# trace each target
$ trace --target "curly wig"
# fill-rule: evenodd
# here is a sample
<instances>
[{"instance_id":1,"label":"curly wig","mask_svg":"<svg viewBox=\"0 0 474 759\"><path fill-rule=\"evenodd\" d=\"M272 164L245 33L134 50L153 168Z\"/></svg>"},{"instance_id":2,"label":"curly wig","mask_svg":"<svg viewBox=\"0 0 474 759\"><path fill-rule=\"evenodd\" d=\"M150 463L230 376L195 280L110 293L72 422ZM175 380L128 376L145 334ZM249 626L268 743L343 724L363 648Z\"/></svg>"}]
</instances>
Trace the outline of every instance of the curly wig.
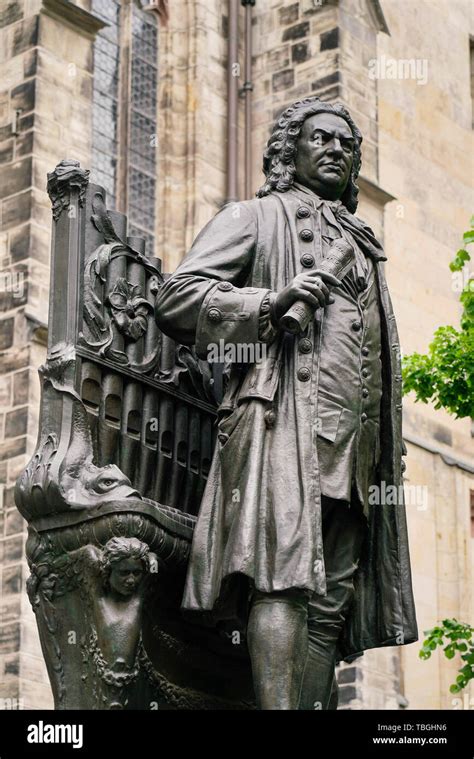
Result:
<instances>
[{"instance_id":1,"label":"curly wig","mask_svg":"<svg viewBox=\"0 0 474 759\"><path fill-rule=\"evenodd\" d=\"M356 182L361 166L361 149L362 135L346 108L340 103L331 104L320 100L316 95L297 101L287 108L283 112L276 121L264 152L263 163L263 172L266 178L264 185L256 193L257 197L264 197L273 191L282 192L288 191L293 184L295 176L295 161L299 137L305 120L311 116L320 113L332 113L344 119L348 124L355 139L353 161L351 172L347 185L341 197L341 201L351 213L355 213L358 203L358 188Z\"/></svg>"}]
</instances>

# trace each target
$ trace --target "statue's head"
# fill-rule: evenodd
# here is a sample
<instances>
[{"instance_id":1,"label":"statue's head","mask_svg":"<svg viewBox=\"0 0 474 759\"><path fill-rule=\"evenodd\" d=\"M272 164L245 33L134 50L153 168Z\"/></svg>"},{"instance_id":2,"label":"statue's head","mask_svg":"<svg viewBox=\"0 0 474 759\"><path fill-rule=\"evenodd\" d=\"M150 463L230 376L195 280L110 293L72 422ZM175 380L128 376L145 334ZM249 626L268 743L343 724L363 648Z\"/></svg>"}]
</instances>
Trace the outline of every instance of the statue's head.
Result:
<instances>
[{"instance_id":1,"label":"statue's head","mask_svg":"<svg viewBox=\"0 0 474 759\"><path fill-rule=\"evenodd\" d=\"M102 563L102 571L106 588L123 597L128 597L134 594L150 566L150 553L148 545L135 538L114 537L107 542L103 550Z\"/></svg>"},{"instance_id":2,"label":"statue's head","mask_svg":"<svg viewBox=\"0 0 474 759\"><path fill-rule=\"evenodd\" d=\"M296 181L308 187L325 199L332 200L340 199L351 213L356 212L358 191L356 183L361 164L361 148L362 136L346 108L341 104L332 104L321 101L318 97L310 97L294 103L283 112L276 122L264 153L263 171L267 179L256 195L261 198L272 191L287 192Z\"/></svg>"}]
</instances>

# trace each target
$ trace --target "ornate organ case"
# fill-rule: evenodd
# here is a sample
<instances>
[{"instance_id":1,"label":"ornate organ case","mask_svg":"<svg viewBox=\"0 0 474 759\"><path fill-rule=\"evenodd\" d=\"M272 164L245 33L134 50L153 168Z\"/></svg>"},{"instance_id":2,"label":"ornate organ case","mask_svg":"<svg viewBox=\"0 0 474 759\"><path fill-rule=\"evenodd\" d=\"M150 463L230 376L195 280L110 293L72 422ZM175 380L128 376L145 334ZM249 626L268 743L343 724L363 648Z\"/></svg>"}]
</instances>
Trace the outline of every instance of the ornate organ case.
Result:
<instances>
[{"instance_id":1,"label":"ornate organ case","mask_svg":"<svg viewBox=\"0 0 474 759\"><path fill-rule=\"evenodd\" d=\"M193 349L175 343L159 331L154 320L154 299L163 281L160 261L147 255L143 238L127 237L127 218L107 209L104 189L88 182L88 173L75 161L62 161L47 178L53 209L53 231L47 363L40 368L41 392L40 428L35 453L16 484L16 503L29 525L27 555L31 571L27 590L34 610L57 709L253 709L250 661L240 632L204 625L183 618L180 605L193 530L211 462L215 440L215 420L222 374L195 357ZM114 588L131 567L138 571L123 595Z\"/></svg>"}]
</instances>

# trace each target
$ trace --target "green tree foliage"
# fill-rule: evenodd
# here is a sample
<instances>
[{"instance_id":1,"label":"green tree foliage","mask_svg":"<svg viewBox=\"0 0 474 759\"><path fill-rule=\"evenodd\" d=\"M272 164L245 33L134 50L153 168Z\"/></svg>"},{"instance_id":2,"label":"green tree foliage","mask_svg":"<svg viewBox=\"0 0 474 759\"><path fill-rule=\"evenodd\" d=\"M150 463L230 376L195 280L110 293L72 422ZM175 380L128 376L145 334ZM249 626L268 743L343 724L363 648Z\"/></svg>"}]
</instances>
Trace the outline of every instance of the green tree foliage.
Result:
<instances>
[{"instance_id":1,"label":"green tree foliage","mask_svg":"<svg viewBox=\"0 0 474 759\"><path fill-rule=\"evenodd\" d=\"M463 307L459 331L450 325L437 328L426 354L414 353L403 358L403 394L413 391L417 400L426 403L433 401L436 409L443 408L457 418L474 417L474 276L470 273L465 277L463 276L471 259L466 247L474 242L474 216L470 223L471 229L463 234L463 244L450 265L451 272L457 276L457 281L462 283L460 301ZM474 628L455 619L444 619L441 624L425 632L426 638L419 653L420 659L427 660L438 646L444 646L443 650L446 657L451 660L458 653L464 663L449 691L459 693L474 677Z\"/></svg>"},{"instance_id":2,"label":"green tree foliage","mask_svg":"<svg viewBox=\"0 0 474 759\"><path fill-rule=\"evenodd\" d=\"M403 358L403 394L413 391L417 400L426 403L433 401L436 409L443 408L457 418L474 417L474 274L470 273L465 277L466 268L471 259L466 247L474 242L474 217L471 217L471 230L463 234L463 245L449 266L454 275L453 282L462 282L460 300L463 307L459 329L449 326L442 326L437 329L426 354L413 353Z\"/></svg>"},{"instance_id":3,"label":"green tree foliage","mask_svg":"<svg viewBox=\"0 0 474 759\"><path fill-rule=\"evenodd\" d=\"M455 682L450 687L451 693L459 693L474 677L474 627L459 622L455 619L444 619L440 625L424 632L427 637L424 641L423 646L419 653L419 657L424 660L429 659L433 651L439 646L444 646L443 650L447 659L453 659L458 652L464 664L460 669Z\"/></svg>"}]
</instances>

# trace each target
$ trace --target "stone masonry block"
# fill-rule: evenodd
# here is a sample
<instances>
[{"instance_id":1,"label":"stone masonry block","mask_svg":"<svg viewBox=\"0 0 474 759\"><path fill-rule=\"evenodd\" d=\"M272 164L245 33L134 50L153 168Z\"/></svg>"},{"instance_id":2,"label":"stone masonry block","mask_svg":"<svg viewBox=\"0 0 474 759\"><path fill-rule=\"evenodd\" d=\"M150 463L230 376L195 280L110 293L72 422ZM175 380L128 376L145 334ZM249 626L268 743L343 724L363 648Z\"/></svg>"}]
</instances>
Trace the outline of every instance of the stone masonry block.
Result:
<instances>
[{"instance_id":1,"label":"stone masonry block","mask_svg":"<svg viewBox=\"0 0 474 759\"><path fill-rule=\"evenodd\" d=\"M284 41L300 39L308 35L310 27L309 21L305 21L288 28L284 31L282 37L282 41Z\"/></svg>"}]
</instances>

